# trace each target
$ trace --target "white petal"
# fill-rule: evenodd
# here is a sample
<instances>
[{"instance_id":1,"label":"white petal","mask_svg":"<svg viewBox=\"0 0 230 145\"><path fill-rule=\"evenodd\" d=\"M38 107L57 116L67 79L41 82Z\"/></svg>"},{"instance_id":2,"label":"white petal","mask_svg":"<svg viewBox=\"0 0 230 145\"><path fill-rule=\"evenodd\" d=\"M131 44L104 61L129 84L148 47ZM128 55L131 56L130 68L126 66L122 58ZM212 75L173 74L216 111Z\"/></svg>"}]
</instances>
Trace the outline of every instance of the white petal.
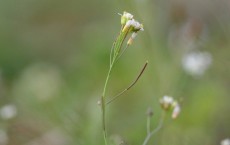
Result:
<instances>
[{"instance_id":1,"label":"white petal","mask_svg":"<svg viewBox=\"0 0 230 145\"><path fill-rule=\"evenodd\" d=\"M177 104L173 110L172 117L173 119L177 118L181 110L180 106L178 105Z\"/></svg>"},{"instance_id":2,"label":"white petal","mask_svg":"<svg viewBox=\"0 0 230 145\"><path fill-rule=\"evenodd\" d=\"M127 12L124 12L124 16L128 19L132 19L133 17L133 15Z\"/></svg>"}]
</instances>

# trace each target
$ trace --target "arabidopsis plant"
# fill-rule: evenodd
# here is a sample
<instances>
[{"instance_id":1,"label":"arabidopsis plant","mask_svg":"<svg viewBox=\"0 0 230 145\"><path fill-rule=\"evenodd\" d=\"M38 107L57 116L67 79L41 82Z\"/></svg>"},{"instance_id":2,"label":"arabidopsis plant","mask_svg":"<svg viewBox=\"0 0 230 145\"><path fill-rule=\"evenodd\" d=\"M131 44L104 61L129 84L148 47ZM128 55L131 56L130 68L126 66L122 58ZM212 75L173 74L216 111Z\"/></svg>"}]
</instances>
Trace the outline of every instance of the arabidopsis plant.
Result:
<instances>
[{"instance_id":1,"label":"arabidopsis plant","mask_svg":"<svg viewBox=\"0 0 230 145\"><path fill-rule=\"evenodd\" d=\"M119 93L114 97L108 101L106 91L107 93L107 88L110 76L115 63L120 57L123 53L132 43L137 34L138 31L143 31L143 25L141 24L137 21L132 18L135 17L131 14L127 12L124 12L121 16L121 30L116 40L115 40L111 49L110 56L110 63L108 72L106 78L102 93L101 100L98 101L98 105L102 106L101 107L102 115L102 121L103 133L105 144L105 145L109 145L107 143L107 137L106 118L106 106L110 103L115 99L127 91L134 86L139 79L140 77L143 73L148 63L148 61L147 60L143 68L138 76L134 82L123 91ZM126 46L124 47L123 43L126 39L129 34L132 34L128 41Z\"/></svg>"}]
</instances>

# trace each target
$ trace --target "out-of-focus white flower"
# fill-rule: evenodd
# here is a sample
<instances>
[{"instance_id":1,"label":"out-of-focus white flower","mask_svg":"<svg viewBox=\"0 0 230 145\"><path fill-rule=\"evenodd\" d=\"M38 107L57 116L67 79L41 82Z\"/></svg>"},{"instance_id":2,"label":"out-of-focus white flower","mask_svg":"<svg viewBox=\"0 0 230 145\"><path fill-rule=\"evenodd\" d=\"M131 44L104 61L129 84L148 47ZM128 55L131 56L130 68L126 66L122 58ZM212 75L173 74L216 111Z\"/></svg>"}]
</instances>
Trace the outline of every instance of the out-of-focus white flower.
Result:
<instances>
[{"instance_id":1,"label":"out-of-focus white flower","mask_svg":"<svg viewBox=\"0 0 230 145\"><path fill-rule=\"evenodd\" d=\"M1 118L8 120L6 119L10 119L16 116L17 114L17 109L15 105L10 104L3 106L0 110L0 114Z\"/></svg>"},{"instance_id":2,"label":"out-of-focus white flower","mask_svg":"<svg viewBox=\"0 0 230 145\"><path fill-rule=\"evenodd\" d=\"M188 53L187 56L186 54L182 60L182 64L183 68L188 74L193 76L196 77L202 76L209 67L211 65L212 59L211 54L207 52L191 52L193 53Z\"/></svg>"},{"instance_id":3,"label":"out-of-focus white flower","mask_svg":"<svg viewBox=\"0 0 230 145\"><path fill-rule=\"evenodd\" d=\"M228 138L226 139L225 139L221 141L221 145L230 145L230 139Z\"/></svg>"},{"instance_id":4,"label":"out-of-focus white flower","mask_svg":"<svg viewBox=\"0 0 230 145\"><path fill-rule=\"evenodd\" d=\"M174 99L170 96L164 96L160 99L160 103L163 109L166 110L170 109L174 101Z\"/></svg>"},{"instance_id":5,"label":"out-of-focus white flower","mask_svg":"<svg viewBox=\"0 0 230 145\"><path fill-rule=\"evenodd\" d=\"M98 100L97 102L97 106L98 104L100 106L101 104L101 100Z\"/></svg>"},{"instance_id":6,"label":"out-of-focus white flower","mask_svg":"<svg viewBox=\"0 0 230 145\"><path fill-rule=\"evenodd\" d=\"M177 118L181 111L181 109L179 104L175 99L174 101L173 97L169 96L164 96L160 99L160 103L163 110L167 111L172 110L172 118L175 119Z\"/></svg>"},{"instance_id":7,"label":"out-of-focus white flower","mask_svg":"<svg viewBox=\"0 0 230 145\"><path fill-rule=\"evenodd\" d=\"M164 97L160 100L164 103L171 104L173 103L173 98L170 96L163 96Z\"/></svg>"},{"instance_id":8,"label":"out-of-focus white flower","mask_svg":"<svg viewBox=\"0 0 230 145\"><path fill-rule=\"evenodd\" d=\"M177 102L173 110L172 114L172 118L175 119L177 118L181 111L181 109L178 103Z\"/></svg>"},{"instance_id":9,"label":"out-of-focus white flower","mask_svg":"<svg viewBox=\"0 0 230 145\"><path fill-rule=\"evenodd\" d=\"M7 144L9 139L8 140L8 135L7 134L4 130L0 130L0 145L6 145Z\"/></svg>"}]
</instances>

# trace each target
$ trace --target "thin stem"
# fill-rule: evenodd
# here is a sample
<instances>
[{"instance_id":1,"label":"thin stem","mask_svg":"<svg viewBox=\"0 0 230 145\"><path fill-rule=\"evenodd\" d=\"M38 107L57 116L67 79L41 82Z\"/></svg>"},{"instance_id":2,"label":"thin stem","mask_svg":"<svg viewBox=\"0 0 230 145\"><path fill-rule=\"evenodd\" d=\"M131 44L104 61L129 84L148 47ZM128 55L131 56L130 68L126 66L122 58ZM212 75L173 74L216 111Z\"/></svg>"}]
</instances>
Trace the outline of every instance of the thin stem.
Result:
<instances>
[{"instance_id":1,"label":"thin stem","mask_svg":"<svg viewBox=\"0 0 230 145\"><path fill-rule=\"evenodd\" d=\"M104 139L105 145L108 145L107 140L107 135L106 130L103 131L104 137Z\"/></svg>"},{"instance_id":2,"label":"thin stem","mask_svg":"<svg viewBox=\"0 0 230 145\"><path fill-rule=\"evenodd\" d=\"M121 49L124 41L127 35L128 35L129 29L124 32L122 32L123 27L122 25L120 32L111 49L110 54L110 64L109 69L105 82L101 98L101 106L102 116L102 120L103 132L105 145L107 145L107 139L106 122L106 102L105 104L106 100L106 91L107 87L111 72L116 60L119 55Z\"/></svg>"},{"instance_id":3,"label":"thin stem","mask_svg":"<svg viewBox=\"0 0 230 145\"><path fill-rule=\"evenodd\" d=\"M114 51L115 42L114 41L112 48L111 46L110 55L110 66L111 68L112 58L112 54Z\"/></svg>"},{"instance_id":4,"label":"thin stem","mask_svg":"<svg viewBox=\"0 0 230 145\"><path fill-rule=\"evenodd\" d=\"M162 115L161 116L160 121L157 127L148 134L147 135L142 145L147 145L148 142L152 136L153 135L160 130L163 124L163 123L165 116L165 111L162 111Z\"/></svg>"},{"instance_id":5,"label":"thin stem","mask_svg":"<svg viewBox=\"0 0 230 145\"><path fill-rule=\"evenodd\" d=\"M102 92L102 97L105 98L105 95L108 82L111 72L113 65L113 61L109 69L106 79L104 86L103 93Z\"/></svg>"},{"instance_id":6,"label":"thin stem","mask_svg":"<svg viewBox=\"0 0 230 145\"><path fill-rule=\"evenodd\" d=\"M116 59L118 55L124 41L128 33L128 31L124 32L122 32L122 27L119 35L117 39L114 43L111 50L110 55L110 65L109 69L105 82L102 95L101 98L101 103L102 119L103 133L105 145L107 145L107 139L106 122L106 105L105 101L106 95L106 91L108 83L112 69L114 65ZM113 59L112 56L112 52L113 54Z\"/></svg>"},{"instance_id":7,"label":"thin stem","mask_svg":"<svg viewBox=\"0 0 230 145\"><path fill-rule=\"evenodd\" d=\"M101 99L101 103L102 117L103 132L104 137L105 145L107 145L107 134L106 129L105 114L106 116L105 112L106 114L105 109L105 104L106 106L105 101L105 95L108 82L111 72L113 66L113 62L115 61L113 61L110 66L106 79L102 95Z\"/></svg>"},{"instance_id":8,"label":"thin stem","mask_svg":"<svg viewBox=\"0 0 230 145\"><path fill-rule=\"evenodd\" d=\"M125 48L122 50L121 54L117 57L116 61L123 55L125 51L129 46L128 43Z\"/></svg>"},{"instance_id":9,"label":"thin stem","mask_svg":"<svg viewBox=\"0 0 230 145\"><path fill-rule=\"evenodd\" d=\"M151 131L151 116L148 115L147 118L147 127L146 125L147 129L147 135L149 135Z\"/></svg>"},{"instance_id":10,"label":"thin stem","mask_svg":"<svg viewBox=\"0 0 230 145\"><path fill-rule=\"evenodd\" d=\"M107 102L106 101L106 105L111 103L112 102L127 91L133 87L137 82L142 75L148 64L148 62L147 60L144 66L141 71L137 77L134 81L134 82L129 85L129 87L128 87L119 93L110 100Z\"/></svg>"}]
</instances>

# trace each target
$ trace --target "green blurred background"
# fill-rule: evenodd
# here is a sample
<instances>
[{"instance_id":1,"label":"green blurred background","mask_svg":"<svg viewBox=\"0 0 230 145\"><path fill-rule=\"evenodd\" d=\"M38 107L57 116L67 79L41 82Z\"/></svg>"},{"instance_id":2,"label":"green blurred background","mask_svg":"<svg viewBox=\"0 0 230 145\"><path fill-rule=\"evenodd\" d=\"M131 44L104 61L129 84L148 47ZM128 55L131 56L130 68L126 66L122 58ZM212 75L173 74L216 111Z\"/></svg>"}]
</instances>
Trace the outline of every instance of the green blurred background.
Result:
<instances>
[{"instance_id":1,"label":"green blurred background","mask_svg":"<svg viewBox=\"0 0 230 145\"><path fill-rule=\"evenodd\" d=\"M120 16L116 13L121 13L125 10L133 14L135 18L144 24L145 31L139 33L133 44L120 59L113 70L108 90L108 96L112 96L126 87L135 79L146 60L150 61L148 67L139 82L127 93L110 105L107 110L108 132L111 140L124 139L128 145L141 145L146 135L146 109L151 106L155 112L151 122L153 128L157 126L161 111L158 99L165 95L170 95L180 100L182 105L182 111L179 117L175 120L170 119L169 113L162 129L150 140L150 144L167 145L218 145L221 140L230 136L230 117L229 113L230 107L230 43L230 1L226 0L213 1L209 0L147 0L107 1L99 0L93 1L75 0L0 0L0 7L0 137L0 145L103 145L103 140L101 126L101 112L97 102L100 98L108 69L110 48L120 29Z\"/></svg>"}]
</instances>

